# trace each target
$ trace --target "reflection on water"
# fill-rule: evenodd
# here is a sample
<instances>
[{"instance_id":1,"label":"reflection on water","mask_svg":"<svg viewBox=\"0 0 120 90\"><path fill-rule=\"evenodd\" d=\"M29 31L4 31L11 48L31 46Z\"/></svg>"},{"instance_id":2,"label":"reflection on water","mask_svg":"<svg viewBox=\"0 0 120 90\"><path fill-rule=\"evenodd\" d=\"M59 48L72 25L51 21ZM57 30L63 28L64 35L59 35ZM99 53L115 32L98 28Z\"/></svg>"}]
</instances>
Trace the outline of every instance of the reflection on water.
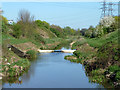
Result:
<instances>
[{"instance_id":1,"label":"reflection on water","mask_svg":"<svg viewBox=\"0 0 120 90\"><path fill-rule=\"evenodd\" d=\"M6 82L4 84L3 82L3 87L8 88L13 88L11 87L20 88L94 88L103 87L98 84L94 83L90 83L88 78L85 74L85 72L83 66L81 64L73 63L64 59L64 56L68 55L72 55L72 53L62 53L55 52L51 53L42 53L38 54L38 59L34 61L31 62L31 66L28 72L24 74L22 75L24 76L19 77L18 81L15 83L10 84ZM66 48L61 48L64 49Z\"/></svg>"},{"instance_id":2,"label":"reflection on water","mask_svg":"<svg viewBox=\"0 0 120 90\"><path fill-rule=\"evenodd\" d=\"M2 80L0 80L0 90L2 89Z\"/></svg>"}]
</instances>

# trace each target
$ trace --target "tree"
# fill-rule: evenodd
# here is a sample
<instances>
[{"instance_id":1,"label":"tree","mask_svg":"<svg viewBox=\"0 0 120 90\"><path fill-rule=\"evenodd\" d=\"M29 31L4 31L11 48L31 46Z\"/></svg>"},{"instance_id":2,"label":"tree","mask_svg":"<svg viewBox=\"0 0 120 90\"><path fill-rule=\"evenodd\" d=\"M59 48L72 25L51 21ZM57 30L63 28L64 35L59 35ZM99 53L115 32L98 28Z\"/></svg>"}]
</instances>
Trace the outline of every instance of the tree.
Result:
<instances>
[{"instance_id":1,"label":"tree","mask_svg":"<svg viewBox=\"0 0 120 90\"><path fill-rule=\"evenodd\" d=\"M18 21L22 21L24 23L32 23L34 20L34 16L31 16L29 11L24 9L23 9L19 11L18 17Z\"/></svg>"},{"instance_id":2,"label":"tree","mask_svg":"<svg viewBox=\"0 0 120 90\"><path fill-rule=\"evenodd\" d=\"M23 9L19 11L18 16L18 20L17 24L19 24L21 26L22 34L23 37L31 37L31 33L32 35L35 31L35 29L34 25L35 27L34 20L34 16L30 15L30 12L27 10Z\"/></svg>"},{"instance_id":3,"label":"tree","mask_svg":"<svg viewBox=\"0 0 120 90\"><path fill-rule=\"evenodd\" d=\"M84 28L80 31L82 35L83 36L84 36L86 31L88 30L85 28Z\"/></svg>"},{"instance_id":4,"label":"tree","mask_svg":"<svg viewBox=\"0 0 120 90\"><path fill-rule=\"evenodd\" d=\"M95 29L92 25L91 27L90 25L89 30L95 30Z\"/></svg>"},{"instance_id":5,"label":"tree","mask_svg":"<svg viewBox=\"0 0 120 90\"><path fill-rule=\"evenodd\" d=\"M88 37L92 37L92 30L88 30L85 32L85 36Z\"/></svg>"},{"instance_id":6,"label":"tree","mask_svg":"<svg viewBox=\"0 0 120 90\"><path fill-rule=\"evenodd\" d=\"M106 27L110 27L115 21L115 20L112 16L108 16L103 18L102 18L99 23L101 26Z\"/></svg>"},{"instance_id":7,"label":"tree","mask_svg":"<svg viewBox=\"0 0 120 90\"><path fill-rule=\"evenodd\" d=\"M92 38L98 37L97 31L95 29L92 33L91 39Z\"/></svg>"},{"instance_id":8,"label":"tree","mask_svg":"<svg viewBox=\"0 0 120 90\"><path fill-rule=\"evenodd\" d=\"M63 29L65 34L68 35L72 34L71 33L71 29L68 25L67 27L63 27L65 28Z\"/></svg>"}]
</instances>

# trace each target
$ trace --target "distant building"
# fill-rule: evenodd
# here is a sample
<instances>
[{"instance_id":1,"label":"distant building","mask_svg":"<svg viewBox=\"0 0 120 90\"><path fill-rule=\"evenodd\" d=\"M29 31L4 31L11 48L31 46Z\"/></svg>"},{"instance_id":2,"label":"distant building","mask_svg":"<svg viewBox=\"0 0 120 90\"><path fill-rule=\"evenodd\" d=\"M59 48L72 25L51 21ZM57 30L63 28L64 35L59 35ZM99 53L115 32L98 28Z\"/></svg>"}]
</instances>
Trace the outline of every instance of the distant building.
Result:
<instances>
[{"instance_id":1,"label":"distant building","mask_svg":"<svg viewBox=\"0 0 120 90\"><path fill-rule=\"evenodd\" d=\"M13 20L8 20L8 24L13 24Z\"/></svg>"}]
</instances>

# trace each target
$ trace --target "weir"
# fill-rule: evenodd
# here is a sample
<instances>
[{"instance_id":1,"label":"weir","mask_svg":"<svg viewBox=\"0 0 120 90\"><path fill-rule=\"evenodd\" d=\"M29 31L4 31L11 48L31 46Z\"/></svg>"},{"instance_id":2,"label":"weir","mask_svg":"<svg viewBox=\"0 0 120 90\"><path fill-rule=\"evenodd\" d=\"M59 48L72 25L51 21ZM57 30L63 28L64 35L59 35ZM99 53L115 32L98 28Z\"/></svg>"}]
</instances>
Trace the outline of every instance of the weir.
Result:
<instances>
[{"instance_id":1,"label":"weir","mask_svg":"<svg viewBox=\"0 0 120 90\"><path fill-rule=\"evenodd\" d=\"M38 52L42 53L46 53L57 52L61 52L68 53L72 53L77 50L38 50Z\"/></svg>"}]
</instances>

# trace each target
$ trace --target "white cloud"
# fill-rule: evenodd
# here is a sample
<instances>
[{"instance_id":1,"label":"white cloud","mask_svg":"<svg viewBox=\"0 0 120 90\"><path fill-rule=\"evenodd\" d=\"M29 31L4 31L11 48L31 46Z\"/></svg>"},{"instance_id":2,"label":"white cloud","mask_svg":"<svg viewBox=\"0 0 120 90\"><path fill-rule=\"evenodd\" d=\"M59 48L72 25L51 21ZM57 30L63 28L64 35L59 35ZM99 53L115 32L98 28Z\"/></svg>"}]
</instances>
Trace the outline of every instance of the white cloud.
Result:
<instances>
[{"instance_id":1,"label":"white cloud","mask_svg":"<svg viewBox=\"0 0 120 90\"><path fill-rule=\"evenodd\" d=\"M1 0L1 2L102 2L104 0ZM109 2L110 1L115 2L119 2L120 0L105 0Z\"/></svg>"}]
</instances>

